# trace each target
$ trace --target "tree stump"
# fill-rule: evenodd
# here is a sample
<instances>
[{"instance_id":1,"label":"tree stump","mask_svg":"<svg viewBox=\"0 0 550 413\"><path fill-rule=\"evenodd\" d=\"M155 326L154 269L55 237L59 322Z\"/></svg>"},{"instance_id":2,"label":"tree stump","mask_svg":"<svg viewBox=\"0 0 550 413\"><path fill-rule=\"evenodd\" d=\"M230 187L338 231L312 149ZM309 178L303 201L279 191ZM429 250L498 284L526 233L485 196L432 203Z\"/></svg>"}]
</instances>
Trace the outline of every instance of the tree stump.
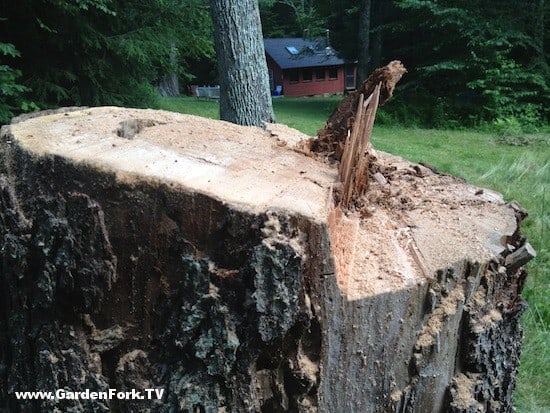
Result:
<instances>
[{"instance_id":1,"label":"tree stump","mask_svg":"<svg viewBox=\"0 0 550 413\"><path fill-rule=\"evenodd\" d=\"M454 412L510 412L523 333L518 320L525 306L520 294L526 274L521 266L535 254L518 230L525 213L516 202L506 206L500 195L387 154L377 153L376 168L382 178L370 184L363 209L346 213L335 207L332 195L338 184L337 169L294 149L304 135L278 124L269 131L167 112L106 107L68 110L20 118L2 129L0 156L1 305L0 310L0 408L12 412L54 411L73 412ZM59 392L49 400L18 400L15 391ZM118 397L123 392L143 396L142 400Z\"/></svg>"}]
</instances>

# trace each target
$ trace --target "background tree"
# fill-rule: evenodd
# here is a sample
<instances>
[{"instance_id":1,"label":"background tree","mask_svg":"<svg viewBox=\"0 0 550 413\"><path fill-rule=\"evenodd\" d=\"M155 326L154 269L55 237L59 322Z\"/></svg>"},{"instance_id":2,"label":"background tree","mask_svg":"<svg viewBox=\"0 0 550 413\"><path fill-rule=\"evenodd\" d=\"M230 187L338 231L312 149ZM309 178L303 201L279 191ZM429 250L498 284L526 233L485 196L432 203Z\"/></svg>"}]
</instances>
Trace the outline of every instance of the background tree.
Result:
<instances>
[{"instance_id":1,"label":"background tree","mask_svg":"<svg viewBox=\"0 0 550 413\"><path fill-rule=\"evenodd\" d=\"M516 123L531 128L546 123L549 115L549 74L547 60L548 34L545 27L549 6L544 0L526 0L519 9L515 0L501 0L494 2L455 0L362 0L358 2L350 0L319 0L314 3L318 24L330 30L332 44L346 60L358 62L358 82L375 68L395 59L401 59L410 70L398 87L401 91L385 110L394 112L403 122L445 127L468 126L497 122ZM288 8L283 9L283 1L263 0L262 10L266 24L266 36L300 36L297 22ZM292 0L297 6L304 2Z\"/></svg>"},{"instance_id":2,"label":"background tree","mask_svg":"<svg viewBox=\"0 0 550 413\"><path fill-rule=\"evenodd\" d=\"M391 1L385 0L372 0L370 29L371 33L369 41L370 51L370 55L368 73L370 73L379 67L383 66L386 62L382 62L383 37L383 31L382 26L386 23L387 13L391 6Z\"/></svg>"},{"instance_id":3,"label":"background tree","mask_svg":"<svg viewBox=\"0 0 550 413\"><path fill-rule=\"evenodd\" d=\"M370 52L369 48L370 44L371 16L371 0L361 0L359 4L359 16L357 42L358 47L357 72L357 87L359 88L362 83L366 80L369 74L369 68Z\"/></svg>"},{"instance_id":4,"label":"background tree","mask_svg":"<svg viewBox=\"0 0 550 413\"><path fill-rule=\"evenodd\" d=\"M264 122L274 122L274 116L269 88L269 81L264 49L258 5L257 0L211 0L211 11L214 24L214 34L221 90L220 95L220 118L241 125L262 126Z\"/></svg>"},{"instance_id":5,"label":"background tree","mask_svg":"<svg viewBox=\"0 0 550 413\"><path fill-rule=\"evenodd\" d=\"M155 105L156 99L155 87L171 68L170 55L175 44L178 67L177 74L187 80L191 78L187 61L201 57L213 58L213 43L209 11L206 0L154 0L147 2L132 0L24 0L16 1L0 0L3 21L0 30L3 41L14 45L21 54L17 59L7 55L5 63L21 74L20 83L32 91L32 100L43 108L67 105L119 105L145 107Z\"/></svg>"},{"instance_id":6,"label":"background tree","mask_svg":"<svg viewBox=\"0 0 550 413\"><path fill-rule=\"evenodd\" d=\"M400 0L395 3L407 13L408 19L403 21L400 37L407 36L414 41L413 47L403 53L407 55L407 67L417 68L409 78L409 86L430 96L433 105L439 107L440 116L460 118L464 123L469 124L500 119L514 119L524 123L537 123L548 116L549 89L548 74L535 69L534 61L540 54L534 46L534 37L529 28L535 17L530 2L539 4L539 0L525 1L524 7L518 8L516 2L509 0L500 0L498 4L475 0L471 1L451 0L434 1Z\"/></svg>"},{"instance_id":7,"label":"background tree","mask_svg":"<svg viewBox=\"0 0 550 413\"><path fill-rule=\"evenodd\" d=\"M214 44L212 33L212 20L211 20L208 0L173 0L170 9L177 9L176 18L170 16L166 22L175 25L171 28L171 34L169 58L169 63L159 85L159 93L166 96L178 96L180 92L180 83L188 84L194 81L209 81L214 77L208 75L210 70L205 67L215 60ZM211 78L202 80L203 76Z\"/></svg>"},{"instance_id":8,"label":"background tree","mask_svg":"<svg viewBox=\"0 0 550 413\"><path fill-rule=\"evenodd\" d=\"M323 35L328 28L332 46L349 62L359 61L359 78L394 59L402 60L410 71L400 83L395 97L384 109L394 120L408 124L451 127L487 124L515 124L532 129L548 123L550 115L550 71L548 67L548 32L545 28L550 6L546 0L525 0L519 8L517 1L442 0L260 0L265 37L294 37ZM146 2L135 0L0 0L0 61L2 98L0 109L6 119L24 109L43 108L65 105L95 105L156 106L157 87L163 79L180 79L183 84L195 83L210 84L221 83L215 72L214 40L209 0L153 0ZM255 6L236 17L246 26L256 11ZM253 46L239 47L241 52L247 54ZM361 44L367 38L369 45Z\"/></svg>"},{"instance_id":9,"label":"background tree","mask_svg":"<svg viewBox=\"0 0 550 413\"><path fill-rule=\"evenodd\" d=\"M327 28L326 19L318 10L318 5L324 3L319 1L309 0L260 0L259 5L262 22L263 32L265 37L314 37L325 33Z\"/></svg>"},{"instance_id":10,"label":"background tree","mask_svg":"<svg viewBox=\"0 0 550 413\"><path fill-rule=\"evenodd\" d=\"M348 0L328 1L329 5L324 7L318 6L321 11L327 13L327 23L331 33L331 39L335 48L340 52L342 57L350 61L356 61L358 65L357 83L362 83L373 70L386 64L391 60L402 58L402 56L392 55L390 50L382 50L384 30L387 22L388 10L394 11L391 0L362 0L358 2ZM383 52L387 53L389 57L383 60Z\"/></svg>"}]
</instances>

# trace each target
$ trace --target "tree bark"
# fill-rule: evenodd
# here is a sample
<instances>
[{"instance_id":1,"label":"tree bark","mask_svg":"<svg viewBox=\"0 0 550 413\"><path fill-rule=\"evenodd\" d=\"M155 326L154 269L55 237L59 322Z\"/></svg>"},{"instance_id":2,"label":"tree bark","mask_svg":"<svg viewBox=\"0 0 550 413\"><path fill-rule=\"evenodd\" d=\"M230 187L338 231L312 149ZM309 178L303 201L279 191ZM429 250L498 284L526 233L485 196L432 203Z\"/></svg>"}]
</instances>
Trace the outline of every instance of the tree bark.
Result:
<instances>
[{"instance_id":1,"label":"tree bark","mask_svg":"<svg viewBox=\"0 0 550 413\"><path fill-rule=\"evenodd\" d=\"M537 0L533 6L533 24L534 42L536 50L535 65L544 73L549 74L550 72L544 48L545 44L545 21L546 9L544 0Z\"/></svg>"},{"instance_id":2,"label":"tree bark","mask_svg":"<svg viewBox=\"0 0 550 413\"><path fill-rule=\"evenodd\" d=\"M366 79L369 74L369 55L370 35L371 13L371 0L361 0L359 11L359 19L358 36L357 40L358 44L358 54L357 77L356 81L358 89Z\"/></svg>"},{"instance_id":3,"label":"tree bark","mask_svg":"<svg viewBox=\"0 0 550 413\"><path fill-rule=\"evenodd\" d=\"M370 39L370 57L368 67L368 73L370 73L382 65L382 49L383 39L382 32L380 29L384 21L384 11L387 4L387 0L375 0L373 3L373 15L371 19L371 27L374 26L374 30Z\"/></svg>"},{"instance_id":4,"label":"tree bark","mask_svg":"<svg viewBox=\"0 0 550 413\"><path fill-rule=\"evenodd\" d=\"M177 73L177 64L178 66L177 57L178 57L177 50L175 43L172 43L169 59L170 59L170 69L168 73L164 75L160 84L159 85L158 90L161 96L168 96L175 97L180 96L179 85L179 79Z\"/></svg>"},{"instance_id":5,"label":"tree bark","mask_svg":"<svg viewBox=\"0 0 550 413\"><path fill-rule=\"evenodd\" d=\"M95 108L32 115L1 129L0 150L0 409L12 412L68 411L124 412L444 412L511 411L522 337L519 318L525 306L520 294L526 276L522 266L534 253L520 233L518 223L526 214L516 203L505 205L500 195L380 152L374 165L386 181L369 186L367 207L345 215L331 200L337 181L336 167L298 152L294 147L304 136L281 125L271 125L271 132L167 112L117 108ZM26 400L16 398L15 391L53 391L140 392L144 400L81 397ZM157 390L162 397L147 398L145 389Z\"/></svg>"},{"instance_id":6,"label":"tree bark","mask_svg":"<svg viewBox=\"0 0 550 413\"><path fill-rule=\"evenodd\" d=\"M270 94L269 81L262 36L261 24L257 0L211 0L211 10L214 26L215 45L217 54L219 75L221 89L220 100L220 119L241 125L261 126L266 122L274 122L274 116Z\"/></svg>"}]
</instances>

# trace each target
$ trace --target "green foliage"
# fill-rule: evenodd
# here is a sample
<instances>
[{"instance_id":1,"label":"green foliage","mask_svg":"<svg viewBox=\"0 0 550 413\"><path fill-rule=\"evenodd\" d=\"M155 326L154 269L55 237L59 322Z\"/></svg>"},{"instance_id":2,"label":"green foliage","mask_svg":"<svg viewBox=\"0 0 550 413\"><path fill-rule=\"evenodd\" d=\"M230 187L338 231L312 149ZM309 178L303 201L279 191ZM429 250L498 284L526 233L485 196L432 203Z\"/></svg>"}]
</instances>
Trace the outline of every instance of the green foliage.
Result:
<instances>
[{"instance_id":1,"label":"green foliage","mask_svg":"<svg viewBox=\"0 0 550 413\"><path fill-rule=\"evenodd\" d=\"M49 3L55 7L62 10L71 15L76 15L82 11L86 11L90 9L90 8L95 9L94 8L106 14L116 15L114 11L109 8L113 2L112 0L74 0L70 1L64 0L48 0L47 3Z\"/></svg>"},{"instance_id":2,"label":"green foliage","mask_svg":"<svg viewBox=\"0 0 550 413\"><path fill-rule=\"evenodd\" d=\"M13 116L15 111L20 108L25 111L34 109L33 105L23 101L24 93L28 91L28 88L18 83L18 80L21 76L21 72L7 65L3 64L3 60L2 56L11 56L12 58L19 57L20 54L13 44L5 43L0 42L0 124L8 123Z\"/></svg>"},{"instance_id":3,"label":"green foliage","mask_svg":"<svg viewBox=\"0 0 550 413\"><path fill-rule=\"evenodd\" d=\"M313 37L325 33L326 26L326 19L319 14L317 2L312 0L260 0L259 3L262 20L262 24L263 32L265 37L301 37L304 35Z\"/></svg>"},{"instance_id":4,"label":"green foliage","mask_svg":"<svg viewBox=\"0 0 550 413\"><path fill-rule=\"evenodd\" d=\"M509 117L507 118L499 118L494 121L493 126L494 130L498 136L518 136L522 134L522 126L520 122L514 117Z\"/></svg>"},{"instance_id":5,"label":"green foliage","mask_svg":"<svg viewBox=\"0 0 550 413\"><path fill-rule=\"evenodd\" d=\"M540 24L534 11L534 1L528 1L524 7L517 8L515 2L504 0L498 5L477 0L467 2L459 0L426 1L414 0L400 0L395 3L408 14L409 21L401 27L401 31L417 38L414 48L416 54L408 81L407 92L415 95L420 86L430 95L444 100L448 117L459 120L465 125L491 124L497 119L515 118L524 128L532 129L546 122L549 114L550 86L548 67L535 46L537 42L535 35L530 29L530 25Z\"/></svg>"},{"instance_id":6,"label":"green foliage","mask_svg":"<svg viewBox=\"0 0 550 413\"><path fill-rule=\"evenodd\" d=\"M395 95L402 102L384 109L383 117L388 121L392 119L405 125L409 122L422 126L451 128L476 127L490 127L496 120L513 118L521 124L523 133L533 131L547 124L550 117L550 73L544 48L548 43L548 33L544 26L550 7L550 3L539 0L526 0L519 8L515 0L500 0L496 3L479 0L371 0L370 71L394 59L402 60L409 71L399 84ZM315 12L307 25L301 24L297 14L305 15L311 2L294 0L260 0L265 36L301 36L303 30L311 25L320 33L322 27L329 29L331 42L344 58L354 62L357 58L359 9L358 2L350 0L321 0L314 3Z\"/></svg>"},{"instance_id":7,"label":"green foliage","mask_svg":"<svg viewBox=\"0 0 550 413\"><path fill-rule=\"evenodd\" d=\"M510 58L511 48L492 52L492 56L483 58L473 55L472 60L479 65L479 71L482 75L466 84L481 96L482 109L478 115L484 120L490 120L504 118L515 118L518 122L526 127L533 127L540 123L550 113L547 104L550 98L550 85L542 74L530 71Z\"/></svg>"},{"instance_id":8,"label":"green foliage","mask_svg":"<svg viewBox=\"0 0 550 413\"><path fill-rule=\"evenodd\" d=\"M378 125L410 127L426 127L450 129L460 129L466 127L452 114L457 108L451 106L446 98L434 98L428 91L420 89L415 90L415 94L407 93L407 88L405 88L405 94L401 91L387 103L378 110L376 121Z\"/></svg>"},{"instance_id":9,"label":"green foliage","mask_svg":"<svg viewBox=\"0 0 550 413\"><path fill-rule=\"evenodd\" d=\"M155 0L147 2L131 0L21 0L16 2L4 2L5 6L2 11L5 21L0 30L1 37L21 51L21 57L16 60L11 56L8 64L20 78L19 84L32 90L33 101L40 107L49 107L72 105L118 105L144 107L155 105L156 95L153 85L157 84L164 75L176 71L180 76L188 79L192 78L187 61L204 57L209 58L213 56L210 21L206 0ZM172 57L181 64L175 65ZM27 103L26 108L33 107Z\"/></svg>"}]
</instances>

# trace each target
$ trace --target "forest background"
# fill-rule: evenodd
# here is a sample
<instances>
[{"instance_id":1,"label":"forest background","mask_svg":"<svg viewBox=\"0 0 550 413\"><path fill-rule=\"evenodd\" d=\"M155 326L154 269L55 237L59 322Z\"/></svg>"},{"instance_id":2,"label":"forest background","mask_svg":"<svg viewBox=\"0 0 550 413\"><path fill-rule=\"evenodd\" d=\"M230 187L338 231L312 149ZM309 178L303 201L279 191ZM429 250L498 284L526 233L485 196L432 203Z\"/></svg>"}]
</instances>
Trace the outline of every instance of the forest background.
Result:
<instances>
[{"instance_id":1,"label":"forest background","mask_svg":"<svg viewBox=\"0 0 550 413\"><path fill-rule=\"evenodd\" d=\"M352 63L366 52L366 72L399 58L408 69L391 100L379 113L373 139L376 146L416 161L425 160L448 172L466 177L471 182L502 191L508 200L516 198L532 213L523 229L539 255L531 265L525 294L530 306L523 319L526 335L517 399L518 412L547 412L550 407L550 364L549 347L550 301L548 292L550 265L548 187L550 180L550 70L548 64L548 33L545 29L550 7L547 1L478 0L259 0L264 37L328 36L331 45ZM6 123L16 114L61 106L98 105L163 108L216 117L219 109L216 102L191 99L172 100L159 97L160 86L177 77L182 95L190 84L213 85L218 83L209 0L0 0L0 123ZM274 99L276 118L312 135L337 104L338 98ZM438 128L430 131L417 128Z\"/></svg>"},{"instance_id":2,"label":"forest background","mask_svg":"<svg viewBox=\"0 0 550 413\"><path fill-rule=\"evenodd\" d=\"M409 125L452 128L491 126L513 132L528 131L547 126L550 112L550 72L547 53L549 38L545 26L550 6L543 0L526 0L520 3L512 0L444 0L434 1L412 0L259 0L264 37L328 36L331 44L346 60L355 61L362 52L367 55L365 73L394 59L402 60L410 71L401 82L390 111L395 121ZM182 93L188 84L217 84L216 61L208 0L153 0L145 2L128 0L0 0L0 121L5 122L20 112L70 105L116 105L138 107L156 107L157 88L169 76L178 75Z\"/></svg>"}]
</instances>

